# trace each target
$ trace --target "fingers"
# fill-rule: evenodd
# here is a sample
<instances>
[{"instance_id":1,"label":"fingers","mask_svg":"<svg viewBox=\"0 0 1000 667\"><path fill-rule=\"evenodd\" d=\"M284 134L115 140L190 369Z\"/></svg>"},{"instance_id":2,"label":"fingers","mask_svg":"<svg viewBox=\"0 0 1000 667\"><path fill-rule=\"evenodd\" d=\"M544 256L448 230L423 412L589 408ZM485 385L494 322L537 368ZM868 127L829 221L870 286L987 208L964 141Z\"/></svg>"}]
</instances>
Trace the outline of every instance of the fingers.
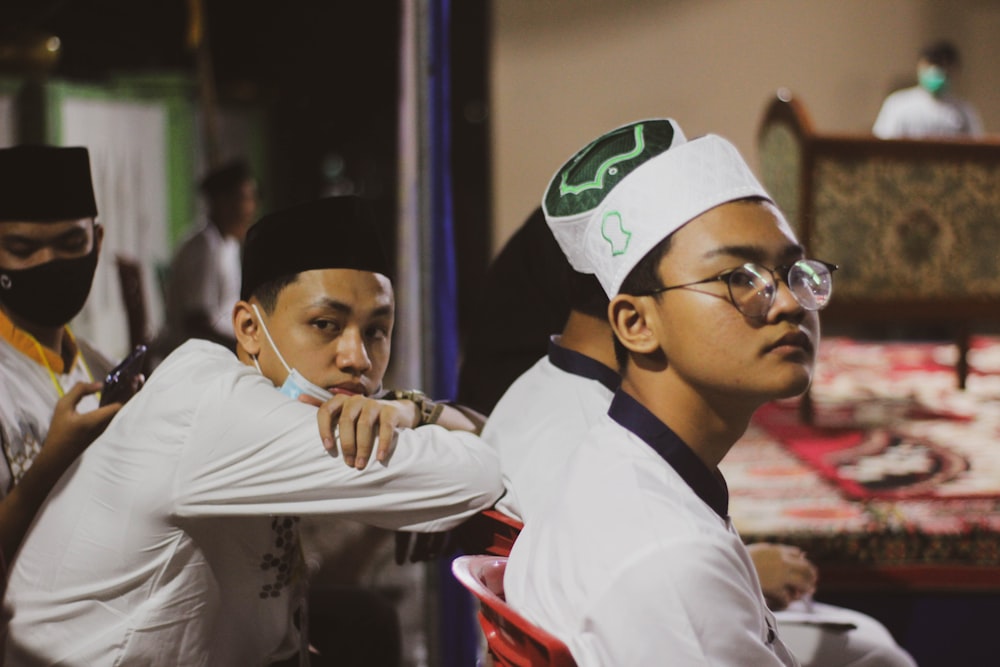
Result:
<instances>
[{"instance_id":1,"label":"fingers","mask_svg":"<svg viewBox=\"0 0 1000 667\"><path fill-rule=\"evenodd\" d=\"M352 409L346 400L341 410L338 421L338 438L341 451L345 464L351 467L356 467L357 447L357 443L355 429L355 420L360 409L356 402Z\"/></svg>"},{"instance_id":2,"label":"fingers","mask_svg":"<svg viewBox=\"0 0 1000 667\"><path fill-rule=\"evenodd\" d=\"M89 431L96 429L102 430L122 406L119 402L99 407L92 411L81 413L77 413L77 406L83 397L97 393L103 385L99 382L84 383L78 382L60 398L55 407L53 419L65 420L66 424L75 424L74 428L78 428Z\"/></svg>"},{"instance_id":3,"label":"fingers","mask_svg":"<svg viewBox=\"0 0 1000 667\"><path fill-rule=\"evenodd\" d=\"M67 456L71 459L92 443L104 430L123 405L119 403L112 403L84 413L77 412L76 405L84 395L95 393L101 383L80 383L75 386L57 402L45 441L45 448L62 453L58 456Z\"/></svg>"},{"instance_id":4,"label":"fingers","mask_svg":"<svg viewBox=\"0 0 1000 667\"><path fill-rule=\"evenodd\" d=\"M785 588L786 597L789 603L799 600L812 595L815 591L815 587L811 584L801 585L790 583Z\"/></svg>"},{"instance_id":5,"label":"fingers","mask_svg":"<svg viewBox=\"0 0 1000 667\"><path fill-rule=\"evenodd\" d=\"M805 553L795 548L787 548L784 554L783 562L785 566L784 584L783 589L788 603L798 600L813 593L816 585L817 573L815 566L805 557Z\"/></svg>"},{"instance_id":6,"label":"fingers","mask_svg":"<svg viewBox=\"0 0 1000 667\"><path fill-rule=\"evenodd\" d=\"M108 405L102 406L92 411L78 415L78 421L81 427L93 433L95 437L102 432L111 420L124 405L120 403L113 403Z\"/></svg>"},{"instance_id":7,"label":"fingers","mask_svg":"<svg viewBox=\"0 0 1000 667\"><path fill-rule=\"evenodd\" d=\"M378 442L377 460L383 463L393 442L393 433L402 416L396 402L385 402L369 398L355 397L348 402L341 414L340 423L342 446L344 437L345 429L353 440L354 448L354 467L359 470L364 469L371 458L373 451Z\"/></svg>"},{"instance_id":8,"label":"fingers","mask_svg":"<svg viewBox=\"0 0 1000 667\"><path fill-rule=\"evenodd\" d=\"M336 421L340 414L343 405L347 398L345 395L336 395L321 405L317 413L317 419L320 436L324 447L332 456L337 454L335 427Z\"/></svg>"},{"instance_id":9,"label":"fingers","mask_svg":"<svg viewBox=\"0 0 1000 667\"><path fill-rule=\"evenodd\" d=\"M355 445L355 468L361 470L365 468L370 458L375 445L377 424L379 423L381 406L376 400L363 399L357 402L357 407L352 403L350 411L341 414L341 426L342 430L344 420L353 417L352 423Z\"/></svg>"},{"instance_id":10,"label":"fingers","mask_svg":"<svg viewBox=\"0 0 1000 667\"><path fill-rule=\"evenodd\" d=\"M806 557L805 553L798 548L788 547L784 559L788 567L788 574L789 584L802 591L803 593L811 591L815 586L817 578L817 569Z\"/></svg>"},{"instance_id":11,"label":"fingers","mask_svg":"<svg viewBox=\"0 0 1000 667\"><path fill-rule=\"evenodd\" d=\"M359 470L365 469L374 452L376 460L384 464L390 457L395 440L395 430L406 417L405 410L394 401L382 401L360 396L338 396L324 404L321 409L320 428L325 447L331 451L335 446L334 440L339 441L339 448L346 464ZM335 440L332 430L333 418L336 417L337 434Z\"/></svg>"},{"instance_id":12,"label":"fingers","mask_svg":"<svg viewBox=\"0 0 1000 667\"><path fill-rule=\"evenodd\" d=\"M80 382L76 382L73 386L59 401L61 403L65 402L70 408L75 409L80 400L85 396L96 393L103 387L102 383L98 382L92 382L88 383Z\"/></svg>"},{"instance_id":13,"label":"fingers","mask_svg":"<svg viewBox=\"0 0 1000 667\"><path fill-rule=\"evenodd\" d=\"M396 428L399 426L394 421L387 418L384 414L379 420L379 425L378 448L376 454L376 459L379 463L386 464L390 457L396 441Z\"/></svg>"},{"instance_id":14,"label":"fingers","mask_svg":"<svg viewBox=\"0 0 1000 667\"><path fill-rule=\"evenodd\" d=\"M776 590L767 592L764 595L766 604L771 611L780 611L787 608L791 601L787 593L788 592Z\"/></svg>"},{"instance_id":15,"label":"fingers","mask_svg":"<svg viewBox=\"0 0 1000 667\"><path fill-rule=\"evenodd\" d=\"M338 423L340 448L346 464L360 470L365 467L371 454L374 440L373 426L377 417L377 401L359 396L351 396L346 398L340 412ZM373 407L376 412L373 416Z\"/></svg>"}]
</instances>

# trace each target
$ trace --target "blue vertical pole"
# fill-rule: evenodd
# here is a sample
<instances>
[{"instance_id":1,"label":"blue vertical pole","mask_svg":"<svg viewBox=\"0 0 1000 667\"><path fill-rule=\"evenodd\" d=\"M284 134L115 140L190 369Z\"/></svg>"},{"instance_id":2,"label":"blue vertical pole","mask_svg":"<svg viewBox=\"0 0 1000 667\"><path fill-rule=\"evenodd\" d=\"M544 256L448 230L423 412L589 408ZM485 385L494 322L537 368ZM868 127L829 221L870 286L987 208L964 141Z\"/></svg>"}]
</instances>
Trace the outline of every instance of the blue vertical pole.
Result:
<instances>
[{"instance_id":1,"label":"blue vertical pole","mask_svg":"<svg viewBox=\"0 0 1000 667\"><path fill-rule=\"evenodd\" d=\"M430 15L430 49L431 55L430 96L432 211L432 264L434 349L433 360L433 396L442 399L453 399L457 393L457 372L459 341L457 321L457 276L454 245L451 157L450 70L450 0L431 0ZM471 597L452 575L448 558L437 561L440 602L440 648L443 667L470 667L475 664L478 643Z\"/></svg>"},{"instance_id":2,"label":"blue vertical pole","mask_svg":"<svg viewBox=\"0 0 1000 667\"><path fill-rule=\"evenodd\" d=\"M432 223L433 289L435 348L433 370L434 393L437 398L453 400L457 393L458 335L457 322L457 282L454 246L451 155L450 70L450 0L433 0L431 14L431 88L430 103L432 184Z\"/></svg>"}]
</instances>

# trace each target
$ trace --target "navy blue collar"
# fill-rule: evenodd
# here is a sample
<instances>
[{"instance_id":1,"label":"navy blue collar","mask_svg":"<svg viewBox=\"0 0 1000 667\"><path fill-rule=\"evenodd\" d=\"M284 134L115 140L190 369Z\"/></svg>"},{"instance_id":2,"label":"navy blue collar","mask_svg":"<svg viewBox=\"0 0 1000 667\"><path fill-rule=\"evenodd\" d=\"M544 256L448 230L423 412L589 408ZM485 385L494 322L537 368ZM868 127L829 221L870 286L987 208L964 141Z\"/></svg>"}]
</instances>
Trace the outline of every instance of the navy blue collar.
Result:
<instances>
[{"instance_id":1,"label":"navy blue collar","mask_svg":"<svg viewBox=\"0 0 1000 667\"><path fill-rule=\"evenodd\" d=\"M695 493L723 519L728 519L728 488L720 472L710 470L700 458L665 424L634 398L618 388L608 411L610 417L644 441L674 468Z\"/></svg>"},{"instance_id":2,"label":"navy blue collar","mask_svg":"<svg viewBox=\"0 0 1000 667\"><path fill-rule=\"evenodd\" d=\"M566 372L599 382L611 391L615 391L620 383L620 377L617 371L606 366L602 363L584 354L563 347L558 344L555 336L550 338L548 349L548 358L553 365Z\"/></svg>"}]
</instances>

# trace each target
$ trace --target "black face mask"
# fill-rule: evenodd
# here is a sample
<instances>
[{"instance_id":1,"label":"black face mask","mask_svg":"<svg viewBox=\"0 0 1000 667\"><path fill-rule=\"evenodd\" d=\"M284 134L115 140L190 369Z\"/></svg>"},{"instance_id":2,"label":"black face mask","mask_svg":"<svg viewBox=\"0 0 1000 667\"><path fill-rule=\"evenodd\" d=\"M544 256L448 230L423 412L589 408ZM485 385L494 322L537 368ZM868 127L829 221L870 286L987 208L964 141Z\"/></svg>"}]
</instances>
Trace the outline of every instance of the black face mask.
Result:
<instances>
[{"instance_id":1,"label":"black face mask","mask_svg":"<svg viewBox=\"0 0 1000 667\"><path fill-rule=\"evenodd\" d=\"M33 324L56 327L65 325L77 315L83 307L89 294L96 268L98 245L95 241L92 251L88 255L74 259L54 260L27 269L15 270L0 268L0 301L9 312Z\"/></svg>"}]
</instances>

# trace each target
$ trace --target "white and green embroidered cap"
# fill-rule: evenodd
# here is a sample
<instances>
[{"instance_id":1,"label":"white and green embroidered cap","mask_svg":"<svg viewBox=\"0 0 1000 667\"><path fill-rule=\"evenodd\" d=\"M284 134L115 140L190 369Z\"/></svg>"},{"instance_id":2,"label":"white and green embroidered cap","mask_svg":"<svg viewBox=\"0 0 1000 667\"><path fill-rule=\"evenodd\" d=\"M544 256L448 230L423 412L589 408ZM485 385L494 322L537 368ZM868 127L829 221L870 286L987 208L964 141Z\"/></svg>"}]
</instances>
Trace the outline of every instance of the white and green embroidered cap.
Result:
<instances>
[{"instance_id":1,"label":"white and green embroidered cap","mask_svg":"<svg viewBox=\"0 0 1000 667\"><path fill-rule=\"evenodd\" d=\"M699 215L723 203L750 197L771 199L733 145L717 135L707 135L688 141L673 119L649 119L624 125L603 135L575 154L555 173L545 193L542 204L546 221L574 269L580 272L595 274L609 297L614 297L631 270L659 242Z\"/></svg>"}]
</instances>

